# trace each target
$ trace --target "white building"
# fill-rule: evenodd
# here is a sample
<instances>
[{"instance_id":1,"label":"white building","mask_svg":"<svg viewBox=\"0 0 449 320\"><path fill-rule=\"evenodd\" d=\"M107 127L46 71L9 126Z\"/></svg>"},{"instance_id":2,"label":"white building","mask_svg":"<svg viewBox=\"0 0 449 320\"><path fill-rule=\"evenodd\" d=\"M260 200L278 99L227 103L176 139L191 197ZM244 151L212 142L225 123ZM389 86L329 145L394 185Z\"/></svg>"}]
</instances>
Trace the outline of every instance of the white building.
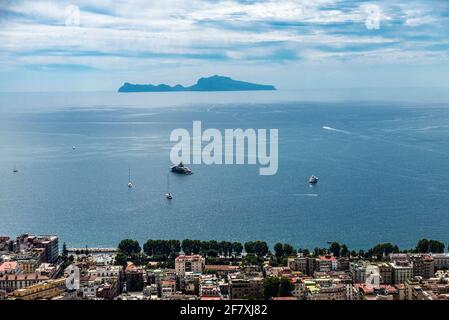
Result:
<instances>
[{"instance_id":1,"label":"white building","mask_svg":"<svg viewBox=\"0 0 449 320\"><path fill-rule=\"evenodd\" d=\"M448 269L449 269L449 253L442 253L440 254L433 254L431 255L434 260L434 262L435 270Z\"/></svg>"},{"instance_id":2,"label":"white building","mask_svg":"<svg viewBox=\"0 0 449 320\"><path fill-rule=\"evenodd\" d=\"M390 263L393 269L393 274L392 278L393 282L394 285L399 284L403 284L405 283L407 279L409 279L413 277L413 268L410 262L406 261L397 261L394 263Z\"/></svg>"}]
</instances>

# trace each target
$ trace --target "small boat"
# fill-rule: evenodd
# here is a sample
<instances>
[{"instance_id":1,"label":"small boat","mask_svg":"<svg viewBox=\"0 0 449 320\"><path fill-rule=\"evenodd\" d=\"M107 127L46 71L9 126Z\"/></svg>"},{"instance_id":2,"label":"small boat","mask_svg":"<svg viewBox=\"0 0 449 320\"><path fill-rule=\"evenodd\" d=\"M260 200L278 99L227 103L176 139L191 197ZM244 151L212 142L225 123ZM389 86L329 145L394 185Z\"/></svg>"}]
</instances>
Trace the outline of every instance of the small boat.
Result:
<instances>
[{"instance_id":1,"label":"small boat","mask_svg":"<svg viewBox=\"0 0 449 320\"><path fill-rule=\"evenodd\" d=\"M75 150L77 148L74 146L72 146L72 150Z\"/></svg>"},{"instance_id":2,"label":"small boat","mask_svg":"<svg viewBox=\"0 0 449 320\"><path fill-rule=\"evenodd\" d=\"M18 168L17 170L16 166L14 166L13 173L18 173Z\"/></svg>"},{"instance_id":3,"label":"small boat","mask_svg":"<svg viewBox=\"0 0 449 320\"><path fill-rule=\"evenodd\" d=\"M128 184L128 188L131 188L129 189L133 188L133 184L131 180L130 169L129 167L129 175Z\"/></svg>"},{"instance_id":4,"label":"small boat","mask_svg":"<svg viewBox=\"0 0 449 320\"><path fill-rule=\"evenodd\" d=\"M314 175L312 175L309 179L309 184L312 184L313 185L318 183L319 179L319 178Z\"/></svg>"},{"instance_id":5,"label":"small boat","mask_svg":"<svg viewBox=\"0 0 449 320\"><path fill-rule=\"evenodd\" d=\"M171 169L172 172L180 174L191 175L193 173L191 169L185 166L184 166L183 162L180 162L179 165L172 166Z\"/></svg>"},{"instance_id":6,"label":"small boat","mask_svg":"<svg viewBox=\"0 0 449 320\"><path fill-rule=\"evenodd\" d=\"M173 197L171 193L169 192L165 194L165 197L169 200L173 199Z\"/></svg>"}]
</instances>

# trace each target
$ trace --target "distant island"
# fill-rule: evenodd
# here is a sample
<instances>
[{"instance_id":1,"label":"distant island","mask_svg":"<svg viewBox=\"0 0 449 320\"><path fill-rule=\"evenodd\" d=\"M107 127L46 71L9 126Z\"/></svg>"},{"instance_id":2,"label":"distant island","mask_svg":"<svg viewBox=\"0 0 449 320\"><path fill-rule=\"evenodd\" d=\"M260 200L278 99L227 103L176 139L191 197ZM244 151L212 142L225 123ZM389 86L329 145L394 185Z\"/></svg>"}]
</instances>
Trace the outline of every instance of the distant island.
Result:
<instances>
[{"instance_id":1,"label":"distant island","mask_svg":"<svg viewBox=\"0 0 449 320\"><path fill-rule=\"evenodd\" d=\"M275 86L269 85L264 85L234 80L229 77L215 75L207 78L200 78L195 85L187 87L180 85L170 86L166 84L153 85L151 84L133 84L126 82L119 88L118 92L123 92L127 93L132 92L171 92L194 91L253 91L276 90Z\"/></svg>"}]
</instances>

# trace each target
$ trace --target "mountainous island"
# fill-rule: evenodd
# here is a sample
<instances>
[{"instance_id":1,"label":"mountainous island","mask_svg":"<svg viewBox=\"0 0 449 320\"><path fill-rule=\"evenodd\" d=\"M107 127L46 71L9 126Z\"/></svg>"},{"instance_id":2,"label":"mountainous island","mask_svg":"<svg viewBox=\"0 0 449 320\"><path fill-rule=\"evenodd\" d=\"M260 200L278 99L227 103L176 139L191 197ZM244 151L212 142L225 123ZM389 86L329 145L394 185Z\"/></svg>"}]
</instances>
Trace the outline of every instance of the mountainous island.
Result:
<instances>
[{"instance_id":1,"label":"mountainous island","mask_svg":"<svg viewBox=\"0 0 449 320\"><path fill-rule=\"evenodd\" d=\"M150 84L133 84L126 82L119 88L118 92L123 92L127 93L132 92L171 92L194 91L253 91L276 90L275 86L269 85L264 85L241 81L234 80L229 77L215 75L211 77L199 79L196 84L186 87L179 85L172 86L165 84L154 85Z\"/></svg>"}]
</instances>

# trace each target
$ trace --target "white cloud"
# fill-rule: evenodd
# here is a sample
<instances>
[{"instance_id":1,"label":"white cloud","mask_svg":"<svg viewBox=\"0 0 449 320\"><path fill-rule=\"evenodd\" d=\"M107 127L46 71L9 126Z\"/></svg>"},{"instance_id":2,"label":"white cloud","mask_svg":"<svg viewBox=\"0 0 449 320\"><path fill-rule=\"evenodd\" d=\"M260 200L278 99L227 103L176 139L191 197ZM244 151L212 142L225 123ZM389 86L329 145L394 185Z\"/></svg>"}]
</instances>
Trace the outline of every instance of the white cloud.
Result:
<instances>
[{"instance_id":1,"label":"white cloud","mask_svg":"<svg viewBox=\"0 0 449 320\"><path fill-rule=\"evenodd\" d=\"M203 56L207 59L219 55L232 60L247 60L273 57L274 63L277 50L288 50L290 59L332 59L336 57L358 57L382 54L385 59L390 59L394 50L394 57L416 58L412 43L404 44L401 32L385 34L377 32L399 27L387 23L401 20L404 26L415 27L431 24L438 24L442 18L419 3L415 7L404 1L393 5L386 1L378 1L372 4L359 5L358 1L318 0L293 0L252 2L246 3L229 0L224 1L184 0L148 1L138 0L60 1L17 1L0 4L0 8L17 14L7 17L0 25L0 50L4 52L0 59L0 64L16 63L17 66L35 63L77 63L99 68L128 68L131 62L138 67L143 63L151 64L152 57L167 63L192 63ZM338 52L327 52L319 47L339 48ZM424 59L435 54L423 51L419 58ZM384 50L370 49L374 45L385 45ZM399 46L392 49L387 46L396 42ZM359 46L356 52L350 51L355 45Z\"/></svg>"}]
</instances>

